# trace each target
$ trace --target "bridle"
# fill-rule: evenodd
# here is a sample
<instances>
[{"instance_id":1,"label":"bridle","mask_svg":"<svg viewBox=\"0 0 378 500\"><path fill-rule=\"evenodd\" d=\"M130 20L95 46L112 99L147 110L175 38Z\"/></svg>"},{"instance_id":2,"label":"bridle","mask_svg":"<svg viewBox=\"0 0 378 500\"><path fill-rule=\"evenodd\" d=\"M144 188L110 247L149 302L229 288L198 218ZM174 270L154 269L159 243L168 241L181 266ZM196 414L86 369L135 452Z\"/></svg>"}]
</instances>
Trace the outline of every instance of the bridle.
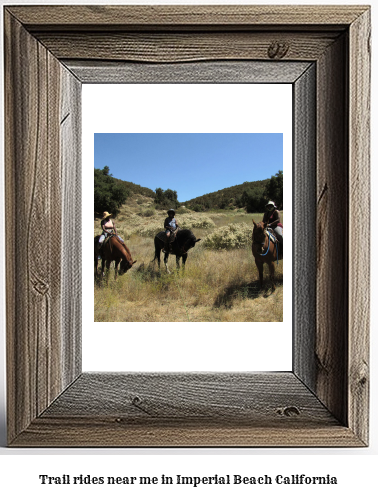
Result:
<instances>
[{"instance_id":1,"label":"bridle","mask_svg":"<svg viewBox=\"0 0 378 500\"><path fill-rule=\"evenodd\" d=\"M265 228L262 228L262 233L264 241L258 241L255 239L254 239L256 232L255 228L253 229L252 238L252 243L263 245L265 245L265 241L267 234L267 232ZM268 247L269 249L269 244Z\"/></svg>"},{"instance_id":2,"label":"bridle","mask_svg":"<svg viewBox=\"0 0 378 500\"><path fill-rule=\"evenodd\" d=\"M253 230L252 237L252 243L262 245L263 249L264 248L266 236L268 236L268 242L266 252L258 255L262 256L266 256L268 254L270 246L271 236L271 232L266 230L267 229L263 228L264 242L258 241L257 242L254 238L255 229ZM272 241L274 244L276 248L277 262L277 266L278 264L278 248L277 237L275 242Z\"/></svg>"}]
</instances>

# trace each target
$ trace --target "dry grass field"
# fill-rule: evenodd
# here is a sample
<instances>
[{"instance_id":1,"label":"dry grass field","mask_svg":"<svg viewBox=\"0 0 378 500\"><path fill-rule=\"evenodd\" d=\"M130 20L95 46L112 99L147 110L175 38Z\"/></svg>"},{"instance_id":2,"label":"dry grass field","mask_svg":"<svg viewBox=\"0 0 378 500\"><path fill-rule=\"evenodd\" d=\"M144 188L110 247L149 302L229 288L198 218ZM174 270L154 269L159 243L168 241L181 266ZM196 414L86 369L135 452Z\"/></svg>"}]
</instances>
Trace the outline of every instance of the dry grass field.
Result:
<instances>
[{"instance_id":1,"label":"dry grass field","mask_svg":"<svg viewBox=\"0 0 378 500\"><path fill-rule=\"evenodd\" d=\"M154 259L154 235L162 230L166 212L153 210L153 200L134 194L126 203L115 221L119 235L123 237L136 263L130 271L114 280L114 269L111 269L107 278L96 280L94 301L95 322L158 322L162 321L193 322L268 322L283 321L283 260L276 268L276 289L273 293L269 285L268 267L264 266L264 289L259 289L258 274L251 251L252 218L260 222L263 214L247 214L242 211L225 211L221 213L177 213L176 217L181 227L191 229L197 238L202 238L189 252L185 269L176 270L176 256L169 256L168 264L171 274L166 272L161 253L161 271ZM96 219L94 234L100 234L100 220Z\"/></svg>"}]
</instances>

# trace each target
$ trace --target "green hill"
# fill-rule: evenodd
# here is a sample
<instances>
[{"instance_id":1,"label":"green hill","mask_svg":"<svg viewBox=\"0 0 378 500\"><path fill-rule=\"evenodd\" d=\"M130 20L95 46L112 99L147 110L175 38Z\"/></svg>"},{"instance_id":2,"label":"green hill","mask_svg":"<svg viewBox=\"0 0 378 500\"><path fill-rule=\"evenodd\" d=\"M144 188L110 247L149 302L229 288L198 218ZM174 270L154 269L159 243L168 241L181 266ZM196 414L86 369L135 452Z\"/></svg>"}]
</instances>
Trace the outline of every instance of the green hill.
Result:
<instances>
[{"instance_id":1,"label":"green hill","mask_svg":"<svg viewBox=\"0 0 378 500\"><path fill-rule=\"evenodd\" d=\"M177 202L177 192L170 189L164 191L160 188L155 190L135 184L131 182L118 179L111 176L112 181L121 187L126 191L126 196L138 195L143 197L150 198L155 207L161 209L173 206L177 208L184 206L188 209L198 212L205 212L211 210L227 209L225 210L245 209L250 213L259 213L263 211L268 199L273 199L281 210L282 208L283 174L281 170L276 175L268 179L243 183L197 197L181 203Z\"/></svg>"},{"instance_id":2,"label":"green hill","mask_svg":"<svg viewBox=\"0 0 378 500\"><path fill-rule=\"evenodd\" d=\"M270 179L257 181L247 182L226 188L191 199L183 203L186 207L196 211L205 211L213 209L232 209L245 207L249 204L252 205L248 211L254 211L258 212L264 209L266 198L264 195L265 188Z\"/></svg>"},{"instance_id":3,"label":"green hill","mask_svg":"<svg viewBox=\"0 0 378 500\"><path fill-rule=\"evenodd\" d=\"M155 192L149 188L140 186L140 185L132 183L132 182L122 180L114 178L117 182L121 184L125 187L126 187L130 194L139 194L147 197L151 197L154 198L155 196Z\"/></svg>"}]
</instances>

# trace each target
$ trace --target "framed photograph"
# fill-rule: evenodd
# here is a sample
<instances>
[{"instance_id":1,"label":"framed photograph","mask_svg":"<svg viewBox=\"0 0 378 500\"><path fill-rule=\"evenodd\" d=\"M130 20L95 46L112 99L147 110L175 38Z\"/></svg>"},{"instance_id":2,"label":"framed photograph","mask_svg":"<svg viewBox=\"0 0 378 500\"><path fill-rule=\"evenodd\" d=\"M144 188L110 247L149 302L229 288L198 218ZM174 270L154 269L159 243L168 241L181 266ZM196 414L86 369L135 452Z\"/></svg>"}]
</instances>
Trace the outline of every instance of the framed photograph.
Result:
<instances>
[{"instance_id":1,"label":"framed photograph","mask_svg":"<svg viewBox=\"0 0 378 500\"><path fill-rule=\"evenodd\" d=\"M174 69L187 74L206 72L208 78L216 68L215 83L149 83L85 84L82 90L82 170L86 180L83 190L83 252L88 255L88 242L100 239L103 211L112 212L109 223L115 226L127 249L117 240L116 256L132 255L133 266L115 277L114 267L102 277L101 260L95 259L95 277L93 281L93 262L87 258L83 260L83 313L82 350L83 371L287 371L292 367L292 206L292 84L277 84L283 64L277 64L275 77L269 76L275 83L247 83L263 73L265 63L246 62L237 66L239 77L232 73L232 79L239 79L244 72L245 83L226 83L235 63L205 63L188 63ZM252 251L253 220L260 222L271 198L278 206L271 216L280 216L281 226L286 212L291 216L285 222L285 260L277 252L277 244L270 244L271 252L261 258L265 272L262 287ZM179 269L174 255L170 255L165 267L165 234L162 230L172 205L176 210L175 220L183 230L177 233L179 245L173 249L179 256ZM117 210L109 199L109 186L127 186L130 194ZM282 183L270 197L263 196L265 187L278 179ZM180 253L183 243L187 237L189 243L185 268ZM159 65L158 71L167 78L171 65ZM269 276L269 264L273 260L275 291ZM309 64L297 63L296 71L300 75ZM125 356L125 352L143 352L143 356ZM230 323L234 323L232 341L229 334ZM95 204L94 234L92 228L94 200ZM273 343L277 347L274 353L269 349ZM283 291L283 274L285 274L285 295ZM108 341L103 342L106 328ZM150 77L155 69L150 66Z\"/></svg>"},{"instance_id":2,"label":"framed photograph","mask_svg":"<svg viewBox=\"0 0 378 500\"><path fill-rule=\"evenodd\" d=\"M9 446L27 447L114 446L130 447L289 446L337 447L368 446L369 346L369 249L364 243L365 225L360 222L369 218L370 7L361 6L168 6L8 6L4 8L5 38L5 215L13 217L14 226L6 228L7 328L7 421ZM82 220L82 170L81 155L82 85L87 83L128 84L231 84L235 86L256 83L289 83L292 87L293 138L292 155L292 370L282 371L161 371L86 372L82 370L82 271L84 260L94 258L84 252ZM144 357L143 350L124 355Z\"/></svg>"}]
</instances>

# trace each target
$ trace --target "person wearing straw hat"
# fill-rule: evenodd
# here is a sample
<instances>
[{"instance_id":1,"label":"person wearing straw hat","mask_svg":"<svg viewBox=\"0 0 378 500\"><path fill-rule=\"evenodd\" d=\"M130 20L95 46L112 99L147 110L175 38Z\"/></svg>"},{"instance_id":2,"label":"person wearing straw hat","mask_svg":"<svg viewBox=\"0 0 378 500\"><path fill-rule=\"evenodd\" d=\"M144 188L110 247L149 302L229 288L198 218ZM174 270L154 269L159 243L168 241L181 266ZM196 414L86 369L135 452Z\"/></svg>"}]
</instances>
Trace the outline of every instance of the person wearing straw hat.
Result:
<instances>
[{"instance_id":1,"label":"person wearing straw hat","mask_svg":"<svg viewBox=\"0 0 378 500\"><path fill-rule=\"evenodd\" d=\"M280 220L280 214L274 202L269 200L265 207L265 212L263 218L263 222L266 223L268 228L272 228L277 237L280 244L281 250L281 254L283 247L283 226Z\"/></svg>"},{"instance_id":2,"label":"person wearing straw hat","mask_svg":"<svg viewBox=\"0 0 378 500\"><path fill-rule=\"evenodd\" d=\"M104 242L105 238L111 235L116 235L122 243L125 243L123 239L119 237L114 221L110 218L112 214L108 213L110 212L105 211L103 214L103 218L101 222L102 233L99 239L98 246L98 252L99 252Z\"/></svg>"}]
</instances>

